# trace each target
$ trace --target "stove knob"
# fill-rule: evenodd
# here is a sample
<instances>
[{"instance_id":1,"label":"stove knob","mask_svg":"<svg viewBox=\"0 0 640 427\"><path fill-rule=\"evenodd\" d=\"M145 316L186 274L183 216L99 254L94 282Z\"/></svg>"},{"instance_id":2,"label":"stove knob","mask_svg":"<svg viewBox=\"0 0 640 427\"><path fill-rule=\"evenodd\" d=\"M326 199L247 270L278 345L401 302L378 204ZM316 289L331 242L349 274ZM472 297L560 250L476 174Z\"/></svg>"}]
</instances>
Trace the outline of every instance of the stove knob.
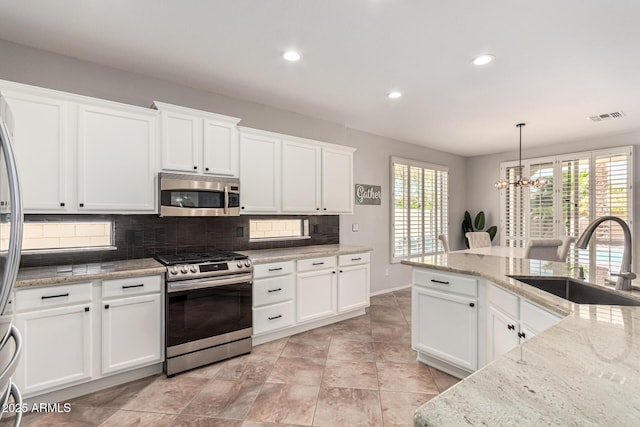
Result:
<instances>
[{"instance_id":1,"label":"stove knob","mask_svg":"<svg viewBox=\"0 0 640 427\"><path fill-rule=\"evenodd\" d=\"M246 267L250 267L251 265L250 261L249 260L245 260L247 261L244 261L244 266Z\"/></svg>"},{"instance_id":2,"label":"stove knob","mask_svg":"<svg viewBox=\"0 0 640 427\"><path fill-rule=\"evenodd\" d=\"M195 265L194 265L190 267L190 271L193 273L197 273L198 271L198 267Z\"/></svg>"},{"instance_id":3,"label":"stove knob","mask_svg":"<svg viewBox=\"0 0 640 427\"><path fill-rule=\"evenodd\" d=\"M243 265L241 261L238 261L237 263L237 267L240 268L242 268Z\"/></svg>"},{"instance_id":4,"label":"stove knob","mask_svg":"<svg viewBox=\"0 0 640 427\"><path fill-rule=\"evenodd\" d=\"M176 267L172 267L170 270L170 274L174 275L178 274L178 268Z\"/></svg>"},{"instance_id":5,"label":"stove knob","mask_svg":"<svg viewBox=\"0 0 640 427\"><path fill-rule=\"evenodd\" d=\"M183 266L180 268L180 272L183 274L186 274L188 271L187 266Z\"/></svg>"}]
</instances>

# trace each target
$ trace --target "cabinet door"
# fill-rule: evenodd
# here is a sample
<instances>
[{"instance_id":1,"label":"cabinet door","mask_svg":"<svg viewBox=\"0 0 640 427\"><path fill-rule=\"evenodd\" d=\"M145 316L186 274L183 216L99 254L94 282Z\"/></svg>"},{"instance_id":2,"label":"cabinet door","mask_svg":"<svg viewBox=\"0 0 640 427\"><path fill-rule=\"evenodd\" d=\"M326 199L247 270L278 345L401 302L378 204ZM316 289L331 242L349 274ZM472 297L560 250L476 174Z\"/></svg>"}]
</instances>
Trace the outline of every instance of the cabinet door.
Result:
<instances>
[{"instance_id":1,"label":"cabinet door","mask_svg":"<svg viewBox=\"0 0 640 427\"><path fill-rule=\"evenodd\" d=\"M51 98L14 92L3 92L14 116L14 146L18 163L23 193L23 204L26 212L40 212L63 211L71 205L67 194L68 177L67 170L67 153L69 141L68 126L68 103Z\"/></svg>"},{"instance_id":2,"label":"cabinet door","mask_svg":"<svg viewBox=\"0 0 640 427\"><path fill-rule=\"evenodd\" d=\"M128 211L151 212L155 210L155 180L154 153L156 117L152 112L148 114L123 108L121 109L80 105L79 109L78 138L79 149L78 154L78 181L79 195L78 206L80 211Z\"/></svg>"},{"instance_id":3,"label":"cabinet door","mask_svg":"<svg viewBox=\"0 0 640 427\"><path fill-rule=\"evenodd\" d=\"M352 266L340 268L338 278L338 312L342 312L364 307L368 307L370 298L369 291L370 285L369 268L369 264Z\"/></svg>"},{"instance_id":4,"label":"cabinet door","mask_svg":"<svg viewBox=\"0 0 640 427\"><path fill-rule=\"evenodd\" d=\"M412 298L412 345L416 350L470 371L475 371L477 367L477 300L465 297L433 291L414 286Z\"/></svg>"},{"instance_id":5,"label":"cabinet door","mask_svg":"<svg viewBox=\"0 0 640 427\"><path fill-rule=\"evenodd\" d=\"M148 365L162 360L162 319L161 298L160 293L140 296L103 301L102 306L102 373L105 374L125 369Z\"/></svg>"},{"instance_id":6,"label":"cabinet door","mask_svg":"<svg viewBox=\"0 0 640 427\"><path fill-rule=\"evenodd\" d=\"M169 111L161 111L161 133L162 143L161 147L162 163L162 170L174 172L197 173L200 163L199 155L202 136L202 119L185 114Z\"/></svg>"},{"instance_id":7,"label":"cabinet door","mask_svg":"<svg viewBox=\"0 0 640 427\"><path fill-rule=\"evenodd\" d=\"M298 323L313 320L330 316L336 313L336 275L335 270L324 270L315 272L301 273L297 274L296 293L296 319Z\"/></svg>"},{"instance_id":8,"label":"cabinet door","mask_svg":"<svg viewBox=\"0 0 640 427\"><path fill-rule=\"evenodd\" d=\"M240 151L241 213L250 213L277 212L280 208L280 140L266 136L250 134L240 134Z\"/></svg>"},{"instance_id":9,"label":"cabinet door","mask_svg":"<svg viewBox=\"0 0 640 427\"><path fill-rule=\"evenodd\" d=\"M492 361L516 347L519 343L519 323L491 305L489 308L489 345L488 347L490 354L488 355L489 361Z\"/></svg>"},{"instance_id":10,"label":"cabinet door","mask_svg":"<svg viewBox=\"0 0 640 427\"><path fill-rule=\"evenodd\" d=\"M300 213L319 213L321 209L320 191L321 177L321 147L284 140L282 144L282 211Z\"/></svg>"},{"instance_id":11,"label":"cabinet door","mask_svg":"<svg viewBox=\"0 0 640 427\"><path fill-rule=\"evenodd\" d=\"M17 373L17 384L26 397L43 391L81 382L91 378L92 318L89 304L44 310L16 315L16 324L22 335L24 347Z\"/></svg>"},{"instance_id":12,"label":"cabinet door","mask_svg":"<svg viewBox=\"0 0 640 427\"><path fill-rule=\"evenodd\" d=\"M353 213L354 196L353 173L353 152L344 150L322 148L322 207L323 213Z\"/></svg>"},{"instance_id":13,"label":"cabinet door","mask_svg":"<svg viewBox=\"0 0 640 427\"><path fill-rule=\"evenodd\" d=\"M235 123L228 123L220 121L205 119L204 124L203 153L203 168L205 174L211 174L233 176L238 176L238 134L236 128Z\"/></svg>"}]
</instances>

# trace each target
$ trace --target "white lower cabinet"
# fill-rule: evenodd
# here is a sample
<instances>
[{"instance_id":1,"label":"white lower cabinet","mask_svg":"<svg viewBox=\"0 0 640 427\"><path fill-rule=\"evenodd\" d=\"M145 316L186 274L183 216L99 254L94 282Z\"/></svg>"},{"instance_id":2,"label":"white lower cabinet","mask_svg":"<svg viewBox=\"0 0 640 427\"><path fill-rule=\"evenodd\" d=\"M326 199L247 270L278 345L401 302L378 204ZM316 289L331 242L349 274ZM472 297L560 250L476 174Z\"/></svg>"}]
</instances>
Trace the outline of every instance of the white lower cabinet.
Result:
<instances>
[{"instance_id":1,"label":"white lower cabinet","mask_svg":"<svg viewBox=\"0 0 640 427\"><path fill-rule=\"evenodd\" d=\"M337 312L336 284L337 284L335 267L334 269L300 273L297 275L296 288L296 321L299 323L331 316Z\"/></svg>"},{"instance_id":2,"label":"white lower cabinet","mask_svg":"<svg viewBox=\"0 0 640 427\"><path fill-rule=\"evenodd\" d=\"M364 313L364 308L369 306L370 272L369 253L330 256L254 265L253 302L253 327L254 343L261 343L287 336L316 327L346 319Z\"/></svg>"},{"instance_id":3,"label":"white lower cabinet","mask_svg":"<svg viewBox=\"0 0 640 427\"><path fill-rule=\"evenodd\" d=\"M123 370L125 369L162 361L161 294L151 294L104 301L102 307L102 373L106 374Z\"/></svg>"},{"instance_id":4,"label":"white lower cabinet","mask_svg":"<svg viewBox=\"0 0 640 427\"><path fill-rule=\"evenodd\" d=\"M162 294L163 276L156 275L64 285L15 289L15 322L23 337L24 347L16 373L16 382L26 398L91 381L116 373L138 368L161 362L164 356Z\"/></svg>"},{"instance_id":5,"label":"white lower cabinet","mask_svg":"<svg viewBox=\"0 0 640 427\"><path fill-rule=\"evenodd\" d=\"M492 361L561 320L560 316L547 311L525 299L510 293L488 282L488 298L489 302L487 338L488 342L488 362Z\"/></svg>"},{"instance_id":6,"label":"white lower cabinet","mask_svg":"<svg viewBox=\"0 0 640 427\"><path fill-rule=\"evenodd\" d=\"M16 376L16 381L25 398L42 392L60 388L87 380L92 377L92 330L93 316L91 312L91 304L88 300L86 303L16 314L16 325L22 335L24 347Z\"/></svg>"},{"instance_id":7,"label":"white lower cabinet","mask_svg":"<svg viewBox=\"0 0 640 427\"><path fill-rule=\"evenodd\" d=\"M478 334L477 299L472 297L452 293L448 293L415 286L412 295L413 306L412 311L412 347L418 351L471 372L477 369L477 340Z\"/></svg>"}]
</instances>

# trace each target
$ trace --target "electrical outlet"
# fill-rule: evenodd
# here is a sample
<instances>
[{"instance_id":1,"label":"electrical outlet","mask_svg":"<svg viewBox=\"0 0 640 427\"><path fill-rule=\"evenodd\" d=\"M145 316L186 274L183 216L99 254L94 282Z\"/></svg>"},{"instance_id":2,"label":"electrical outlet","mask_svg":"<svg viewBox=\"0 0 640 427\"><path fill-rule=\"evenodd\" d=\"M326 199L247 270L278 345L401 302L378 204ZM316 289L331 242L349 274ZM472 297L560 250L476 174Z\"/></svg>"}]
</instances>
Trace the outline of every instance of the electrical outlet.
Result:
<instances>
[{"instance_id":1,"label":"electrical outlet","mask_svg":"<svg viewBox=\"0 0 640 427\"><path fill-rule=\"evenodd\" d=\"M387 268L385 268L385 276L389 276L389 269Z\"/></svg>"},{"instance_id":2,"label":"electrical outlet","mask_svg":"<svg viewBox=\"0 0 640 427\"><path fill-rule=\"evenodd\" d=\"M359 230L359 224L357 223L352 223L352 232L358 232Z\"/></svg>"}]
</instances>

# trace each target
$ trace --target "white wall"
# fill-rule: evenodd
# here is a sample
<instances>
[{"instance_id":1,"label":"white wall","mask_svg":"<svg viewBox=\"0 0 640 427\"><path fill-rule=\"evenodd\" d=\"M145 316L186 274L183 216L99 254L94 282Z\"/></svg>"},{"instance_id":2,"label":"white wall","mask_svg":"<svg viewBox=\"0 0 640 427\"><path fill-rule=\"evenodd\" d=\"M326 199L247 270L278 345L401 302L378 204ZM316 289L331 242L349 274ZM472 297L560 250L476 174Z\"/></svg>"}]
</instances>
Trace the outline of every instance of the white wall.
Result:
<instances>
[{"instance_id":1,"label":"white wall","mask_svg":"<svg viewBox=\"0 0 640 427\"><path fill-rule=\"evenodd\" d=\"M500 218L500 192L493 187L494 183L499 177L500 162L518 160L518 151L513 151L491 155L468 158L466 163L467 173L466 179L467 195L467 206L475 212L484 210L490 223L498 225ZM633 256L634 254L633 267L636 272L640 272L640 252L638 242L640 242L640 224L637 220L640 210L640 131L610 136L605 138L601 137L564 143L524 150L522 154L523 159L608 148L634 145L634 181L633 186L635 206L634 205ZM606 125L606 121L597 125ZM494 241L499 241L499 234Z\"/></svg>"},{"instance_id":2,"label":"white wall","mask_svg":"<svg viewBox=\"0 0 640 427\"><path fill-rule=\"evenodd\" d=\"M404 285L410 284L410 269L402 265L389 263L390 256L389 239L389 156L396 156L449 166L450 211L450 234L455 242L461 240L459 223L465 208L466 181L465 158L351 129L339 124L307 117L296 113L200 90L150 77L98 65L0 40L0 79L8 80L146 107L156 100L242 118L240 125L356 147L354 179L356 183L381 185L383 190L382 206L356 206L354 215L341 216L341 242L349 244L355 244L373 247L371 276L372 292ZM350 231L352 222L360 224L360 231L356 233ZM384 275L388 268L389 276Z\"/></svg>"}]
</instances>

